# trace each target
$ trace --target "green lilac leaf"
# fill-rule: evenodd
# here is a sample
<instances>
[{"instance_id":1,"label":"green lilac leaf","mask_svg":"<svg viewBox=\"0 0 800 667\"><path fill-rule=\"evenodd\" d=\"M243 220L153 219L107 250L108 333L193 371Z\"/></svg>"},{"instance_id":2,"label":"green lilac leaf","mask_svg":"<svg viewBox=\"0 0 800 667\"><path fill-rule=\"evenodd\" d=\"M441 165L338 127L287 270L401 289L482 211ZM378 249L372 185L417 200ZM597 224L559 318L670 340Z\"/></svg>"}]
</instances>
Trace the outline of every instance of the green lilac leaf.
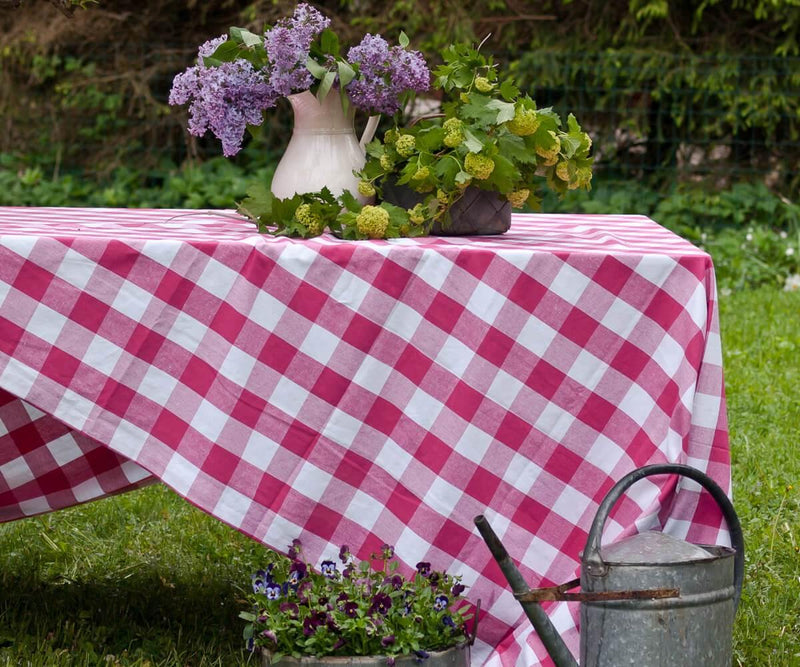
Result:
<instances>
[{"instance_id":1,"label":"green lilac leaf","mask_svg":"<svg viewBox=\"0 0 800 667\"><path fill-rule=\"evenodd\" d=\"M313 57L309 56L306 62L306 66L309 71L316 79L321 80L328 74L328 70L317 62Z\"/></svg>"}]
</instances>

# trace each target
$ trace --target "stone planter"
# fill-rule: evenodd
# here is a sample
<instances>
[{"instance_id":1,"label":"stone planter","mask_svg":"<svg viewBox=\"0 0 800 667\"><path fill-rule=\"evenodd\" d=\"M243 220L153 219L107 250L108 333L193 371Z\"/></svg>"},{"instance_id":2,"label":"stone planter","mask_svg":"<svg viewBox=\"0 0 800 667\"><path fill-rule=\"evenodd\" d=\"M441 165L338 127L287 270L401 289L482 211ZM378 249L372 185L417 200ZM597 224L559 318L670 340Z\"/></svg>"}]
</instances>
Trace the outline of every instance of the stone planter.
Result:
<instances>
[{"instance_id":1,"label":"stone planter","mask_svg":"<svg viewBox=\"0 0 800 667\"><path fill-rule=\"evenodd\" d=\"M262 650L262 667L387 667L387 656L345 656L307 657L298 659L290 657L283 657L276 662L272 662L270 652ZM395 656L395 667L418 667L422 665L426 667L470 667L470 644L464 644L447 649L443 651L430 652L430 657L420 663L414 655Z\"/></svg>"},{"instance_id":2,"label":"stone planter","mask_svg":"<svg viewBox=\"0 0 800 667\"><path fill-rule=\"evenodd\" d=\"M510 228L511 214L511 206L507 199L494 192L468 186L461 198L454 203L450 210L451 224L444 226L436 222L430 231L432 235L450 236L471 235L493 235L505 233ZM382 185L384 201L409 209L424 199L423 195L407 187L388 183Z\"/></svg>"}]
</instances>

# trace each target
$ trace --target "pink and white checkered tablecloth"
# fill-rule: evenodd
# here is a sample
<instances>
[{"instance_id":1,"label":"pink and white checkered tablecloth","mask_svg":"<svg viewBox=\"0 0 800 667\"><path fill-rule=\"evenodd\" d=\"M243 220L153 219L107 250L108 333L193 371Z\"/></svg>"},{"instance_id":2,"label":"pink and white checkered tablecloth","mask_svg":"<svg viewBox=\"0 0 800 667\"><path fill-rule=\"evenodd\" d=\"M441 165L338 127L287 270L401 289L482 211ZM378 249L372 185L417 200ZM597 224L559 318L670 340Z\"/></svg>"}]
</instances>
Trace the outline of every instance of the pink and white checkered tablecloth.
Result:
<instances>
[{"instance_id":1,"label":"pink and white checkered tablecloth","mask_svg":"<svg viewBox=\"0 0 800 667\"><path fill-rule=\"evenodd\" d=\"M633 469L653 462L682 462L699 467L729 490L730 468L713 267L708 255L642 216L517 215L505 236L348 242L326 235L306 241L264 236L232 213L171 210L0 208L0 522L45 512L161 480L197 506L257 540L282 550L298 536L316 562L336 555L343 544L362 557L389 543L409 569L419 560L464 576L472 600L482 599L482 616L473 664L519 666L550 663L471 520L484 513L531 586L559 584L576 576L586 533L599 503L614 482ZM606 528L606 541L658 524L673 534L699 543L725 542L727 535L715 504L691 482L674 478L643 479L620 502ZM577 606L561 602L548 608L552 619L577 654Z\"/></svg>"}]
</instances>

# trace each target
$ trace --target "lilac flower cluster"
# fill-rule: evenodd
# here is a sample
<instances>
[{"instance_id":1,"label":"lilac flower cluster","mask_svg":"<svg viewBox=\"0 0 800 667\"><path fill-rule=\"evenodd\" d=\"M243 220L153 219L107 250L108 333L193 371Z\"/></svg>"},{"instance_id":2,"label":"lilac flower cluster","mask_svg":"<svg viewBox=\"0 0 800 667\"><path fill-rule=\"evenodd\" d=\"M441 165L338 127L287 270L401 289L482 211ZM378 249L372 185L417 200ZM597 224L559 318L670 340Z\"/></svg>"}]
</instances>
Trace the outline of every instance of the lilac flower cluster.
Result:
<instances>
[{"instance_id":1,"label":"lilac flower cluster","mask_svg":"<svg viewBox=\"0 0 800 667\"><path fill-rule=\"evenodd\" d=\"M306 63L310 53L312 43L321 32L330 25L330 21L317 10L304 3L300 3L291 18L279 20L275 26L265 33L265 48L271 67L269 71L269 83L278 96L286 96L292 93L309 89L314 82L314 78L307 68Z\"/></svg>"},{"instance_id":2,"label":"lilac flower cluster","mask_svg":"<svg viewBox=\"0 0 800 667\"><path fill-rule=\"evenodd\" d=\"M313 90L318 81L308 69L307 63L318 37L330 24L330 20L307 3L299 3L291 17L282 19L264 33L263 46L242 48L240 56L230 62L206 64L204 59L213 56L220 45L232 38L222 36L208 41L198 48L198 63L175 77L169 99L171 105L189 104L189 132L201 137L208 129L221 140L225 157L230 157L240 150L247 125L261 125L266 110L274 106L280 98L300 91ZM423 91L429 87L430 73L423 57L417 51L410 51L400 46L390 47L380 36L367 34L359 45L348 50L348 59L358 72L356 78L347 85L346 91L352 103L358 108L374 113L394 114L400 107L402 96L409 91ZM323 54L318 65L336 71L335 63L331 54Z\"/></svg>"},{"instance_id":3,"label":"lilac flower cluster","mask_svg":"<svg viewBox=\"0 0 800 667\"><path fill-rule=\"evenodd\" d=\"M358 45L349 49L347 58L350 63L358 65L358 76L345 88L349 98L358 108L391 115L398 111L403 94L408 91L421 92L427 90L430 84L430 71L422 55L416 51L407 50L400 46L389 47L388 43L379 35L367 34Z\"/></svg>"},{"instance_id":4,"label":"lilac flower cluster","mask_svg":"<svg viewBox=\"0 0 800 667\"><path fill-rule=\"evenodd\" d=\"M263 111L267 108L274 106L279 96L248 61L244 60L223 63L218 66L207 67L203 62L203 58L209 56L225 38L221 37L207 42L198 49L198 64L177 75L174 79L168 102L174 106L191 102L189 109L189 132L196 136L202 136L209 129L220 139L225 157L235 155L240 148L247 125L259 125L263 119Z\"/></svg>"}]
</instances>

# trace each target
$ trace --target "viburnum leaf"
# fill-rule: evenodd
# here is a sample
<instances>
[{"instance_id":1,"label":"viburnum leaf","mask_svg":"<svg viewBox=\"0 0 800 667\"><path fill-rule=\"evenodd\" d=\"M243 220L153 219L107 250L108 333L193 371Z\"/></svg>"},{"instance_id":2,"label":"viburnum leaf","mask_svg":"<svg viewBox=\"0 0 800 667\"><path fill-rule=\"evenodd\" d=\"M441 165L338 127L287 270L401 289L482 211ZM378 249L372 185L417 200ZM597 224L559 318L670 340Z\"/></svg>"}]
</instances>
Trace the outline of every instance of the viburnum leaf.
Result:
<instances>
[{"instance_id":1,"label":"viburnum leaf","mask_svg":"<svg viewBox=\"0 0 800 667\"><path fill-rule=\"evenodd\" d=\"M466 119L474 120L478 126L486 127L497 124L498 110L489 105L493 100L489 97L475 93L470 95L470 100L461 107L461 114Z\"/></svg>"},{"instance_id":2,"label":"viburnum leaf","mask_svg":"<svg viewBox=\"0 0 800 667\"><path fill-rule=\"evenodd\" d=\"M498 148L500 153L522 164L536 164L536 155L534 150L525 145L525 141L521 137L510 134L506 134L498 137Z\"/></svg>"},{"instance_id":3,"label":"viburnum leaf","mask_svg":"<svg viewBox=\"0 0 800 667\"><path fill-rule=\"evenodd\" d=\"M501 85L499 89L500 93L504 100L509 101L516 99L519 96L520 92L519 88L515 85L512 79L506 79Z\"/></svg>"},{"instance_id":4,"label":"viburnum leaf","mask_svg":"<svg viewBox=\"0 0 800 667\"><path fill-rule=\"evenodd\" d=\"M498 124L512 120L515 116L515 104L510 102L504 102L500 100L494 99L487 104L487 108L498 111L494 122Z\"/></svg>"},{"instance_id":5,"label":"viburnum leaf","mask_svg":"<svg viewBox=\"0 0 800 667\"><path fill-rule=\"evenodd\" d=\"M416 150L431 152L438 150L442 145L444 136L444 129L440 126L432 126L423 130L416 134Z\"/></svg>"},{"instance_id":6,"label":"viburnum leaf","mask_svg":"<svg viewBox=\"0 0 800 667\"><path fill-rule=\"evenodd\" d=\"M357 212L361 210L361 205L356 199L351 192L345 189L340 196L340 200L346 209L352 212Z\"/></svg>"},{"instance_id":7,"label":"viburnum leaf","mask_svg":"<svg viewBox=\"0 0 800 667\"><path fill-rule=\"evenodd\" d=\"M514 188L514 182L519 179L520 175L519 171L512 161L502 155L498 154L493 156L495 166L487 182L492 184L498 192L505 193L512 191Z\"/></svg>"},{"instance_id":8,"label":"viburnum leaf","mask_svg":"<svg viewBox=\"0 0 800 667\"><path fill-rule=\"evenodd\" d=\"M469 152L476 153L480 152L483 148L483 144L473 133L473 132L466 128L464 128L464 145Z\"/></svg>"}]
</instances>

